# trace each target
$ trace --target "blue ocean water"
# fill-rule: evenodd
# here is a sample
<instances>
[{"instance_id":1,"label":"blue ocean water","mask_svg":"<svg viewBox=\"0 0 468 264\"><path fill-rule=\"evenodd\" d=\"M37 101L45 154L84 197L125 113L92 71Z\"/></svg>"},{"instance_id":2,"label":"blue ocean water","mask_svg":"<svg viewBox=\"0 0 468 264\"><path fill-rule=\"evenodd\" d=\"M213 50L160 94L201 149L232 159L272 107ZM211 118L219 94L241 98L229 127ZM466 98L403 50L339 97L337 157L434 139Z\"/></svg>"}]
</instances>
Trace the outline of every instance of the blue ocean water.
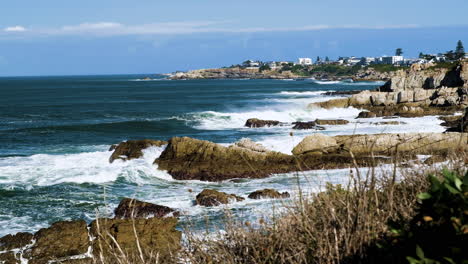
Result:
<instances>
[{"instance_id":1,"label":"blue ocean water","mask_svg":"<svg viewBox=\"0 0 468 264\"><path fill-rule=\"evenodd\" d=\"M287 153L305 136L316 131L298 131L293 139L289 135L291 127L252 129L242 127L248 118L272 119L287 122L313 120L317 118L345 118L353 122L349 125L329 127L322 133L341 134L358 132L367 133L387 132L420 131L428 120L423 119L408 126L379 127L372 125L370 119L361 123L354 121L360 109L309 109L307 104L336 97L323 95L325 91L373 89L382 83L322 82L307 80L167 80L162 76L150 76L155 79L147 82L142 79L148 75L117 75L113 76L24 77L0 78L0 227L0 236L21 231L35 231L57 220L81 219L92 220L98 215L103 216L109 215L122 197L132 197L173 207L182 211L181 223L204 222L207 215L216 223L224 213L222 208L203 208L193 205L194 196L204 188L214 188L245 196L250 192L261 188L270 187L293 192L297 185L297 174L278 175L264 179L208 183L196 181L177 181L151 163L162 153L163 147L147 149L143 158L126 162L117 161L112 164L108 163L110 145L126 140L147 138L165 140L175 136L187 136L229 145L245 136L263 144L269 148ZM241 218L267 213L273 202L247 201L228 206ZM310 172L309 177L301 176L300 181L312 185L309 179L333 181L340 181L346 171Z\"/></svg>"}]
</instances>

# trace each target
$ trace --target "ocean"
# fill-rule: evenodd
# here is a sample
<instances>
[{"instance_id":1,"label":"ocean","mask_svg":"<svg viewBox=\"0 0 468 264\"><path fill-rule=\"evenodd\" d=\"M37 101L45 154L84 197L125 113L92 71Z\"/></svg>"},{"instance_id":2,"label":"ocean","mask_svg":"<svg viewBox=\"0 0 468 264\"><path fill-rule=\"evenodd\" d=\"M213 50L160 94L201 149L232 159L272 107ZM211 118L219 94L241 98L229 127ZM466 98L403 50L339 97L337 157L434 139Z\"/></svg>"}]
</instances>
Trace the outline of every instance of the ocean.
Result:
<instances>
[{"instance_id":1,"label":"ocean","mask_svg":"<svg viewBox=\"0 0 468 264\"><path fill-rule=\"evenodd\" d=\"M186 136L228 145L244 138L249 138L273 150L287 153L306 136L318 132L313 130L295 131L291 137L292 126L251 129L243 126L248 118L278 120L283 122L308 121L318 119L346 119L352 122L346 125L328 126L321 133L332 135L359 133L442 132L441 121L434 116L396 119L407 124L382 126L373 124L383 118L356 120L360 109L308 109L307 104L340 97L324 95L328 91L361 90L377 88L382 82L340 82L305 80L167 80L161 75L150 81L143 80L147 75L113 75L109 76L24 77L0 78L0 227L0 236L18 232L34 232L56 221L76 219L92 220L98 216L112 216L112 211L125 196L171 207L182 211L179 228L189 225L203 230L209 221L211 228L219 228L228 207L234 216L242 220L268 216L287 206L288 200L249 200L213 208L205 208L193 205L196 194L205 188L212 188L246 197L250 192L268 187L297 194L300 186L301 191L317 191L325 182L340 183L347 181L349 170L314 171L277 175L264 179L249 179L212 183L197 181L178 181L152 164L165 147L145 149L143 158L124 162L118 160L111 164L107 161L112 152L108 151L111 144L133 139L150 139L167 140L174 136Z\"/></svg>"}]
</instances>

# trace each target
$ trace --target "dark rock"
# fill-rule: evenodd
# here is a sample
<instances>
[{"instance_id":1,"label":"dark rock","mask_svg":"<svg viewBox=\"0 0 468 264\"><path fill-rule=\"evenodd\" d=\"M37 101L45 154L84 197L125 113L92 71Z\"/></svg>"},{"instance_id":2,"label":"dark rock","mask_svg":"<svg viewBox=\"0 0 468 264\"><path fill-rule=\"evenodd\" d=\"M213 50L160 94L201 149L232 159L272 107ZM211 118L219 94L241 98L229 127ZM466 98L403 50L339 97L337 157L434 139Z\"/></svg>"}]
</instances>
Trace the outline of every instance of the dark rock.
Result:
<instances>
[{"instance_id":1,"label":"dark rock","mask_svg":"<svg viewBox=\"0 0 468 264\"><path fill-rule=\"evenodd\" d=\"M158 217L173 216L178 217L179 213L173 209L168 207L140 201L135 199L125 198L120 202L118 207L114 211L116 220L117 219L145 218Z\"/></svg>"},{"instance_id":2,"label":"dark rock","mask_svg":"<svg viewBox=\"0 0 468 264\"><path fill-rule=\"evenodd\" d=\"M377 117L377 114L372 112L366 111L361 112L359 113L357 118L373 118Z\"/></svg>"},{"instance_id":3,"label":"dark rock","mask_svg":"<svg viewBox=\"0 0 468 264\"><path fill-rule=\"evenodd\" d=\"M447 157L446 156L438 155L433 155L425 159L423 163L427 165L433 165L433 164L442 162L447 161Z\"/></svg>"},{"instance_id":4,"label":"dark rock","mask_svg":"<svg viewBox=\"0 0 468 264\"><path fill-rule=\"evenodd\" d=\"M108 151L113 151L117 148L118 144L115 144L111 145Z\"/></svg>"},{"instance_id":5,"label":"dark rock","mask_svg":"<svg viewBox=\"0 0 468 264\"><path fill-rule=\"evenodd\" d=\"M110 163L117 159L128 160L135 159L139 158L143 156L142 150L152 146L160 147L168 143L166 141L154 140L150 140L146 139L144 140L130 140L125 142L121 142L114 150L109 160Z\"/></svg>"},{"instance_id":6,"label":"dark rock","mask_svg":"<svg viewBox=\"0 0 468 264\"><path fill-rule=\"evenodd\" d=\"M309 121L311 122L293 122L293 129L302 130L308 129L325 130L325 128L320 126L317 126L315 122L313 121Z\"/></svg>"},{"instance_id":7,"label":"dark rock","mask_svg":"<svg viewBox=\"0 0 468 264\"><path fill-rule=\"evenodd\" d=\"M257 199L270 198L274 199L289 198L290 196L291 195L287 192L285 192L281 193L276 190L272 189L265 189L261 190L258 190L248 195L248 198L253 199Z\"/></svg>"},{"instance_id":8,"label":"dark rock","mask_svg":"<svg viewBox=\"0 0 468 264\"><path fill-rule=\"evenodd\" d=\"M81 220L82 221L63 221L54 223L48 228L44 228L40 230L33 236L36 241L31 249L26 252L26 257L30 259L29 263L47 263L48 261L83 254L87 252L90 245L90 241L86 222Z\"/></svg>"},{"instance_id":9,"label":"dark rock","mask_svg":"<svg viewBox=\"0 0 468 264\"><path fill-rule=\"evenodd\" d=\"M452 115L448 116L441 116L437 118L444 121L444 122L439 125L443 126L448 127L453 127L457 126L459 121L462 117L463 116L455 116Z\"/></svg>"},{"instance_id":10,"label":"dark rock","mask_svg":"<svg viewBox=\"0 0 468 264\"><path fill-rule=\"evenodd\" d=\"M351 90L349 91L332 91L324 93L324 95L330 96L339 95L337 96L346 95L350 95L357 94L363 91L359 90Z\"/></svg>"},{"instance_id":11,"label":"dark rock","mask_svg":"<svg viewBox=\"0 0 468 264\"><path fill-rule=\"evenodd\" d=\"M174 179L183 180L197 180L218 182L230 179L251 178L264 178L274 174L317 169L327 169L346 168L353 164L353 159L349 153L337 150L323 155L316 153L302 153L295 156L272 151L263 153L235 146L226 147L212 142L184 137L183 138L175 137L170 140L168 145L161 155L155 162L161 170L166 170ZM357 157L356 160L360 165L368 165L373 157ZM387 160L383 158L376 158L380 160Z\"/></svg>"},{"instance_id":12,"label":"dark rock","mask_svg":"<svg viewBox=\"0 0 468 264\"><path fill-rule=\"evenodd\" d=\"M371 124L380 125L397 125L406 124L405 122L397 121L385 121L381 122L376 122Z\"/></svg>"},{"instance_id":13,"label":"dark rock","mask_svg":"<svg viewBox=\"0 0 468 264\"><path fill-rule=\"evenodd\" d=\"M231 202L232 201L242 201L245 199L244 198L237 196L233 194L229 194L209 189L204 189L203 191L196 196L196 203L197 205L206 206L217 206L223 204L227 204Z\"/></svg>"},{"instance_id":14,"label":"dark rock","mask_svg":"<svg viewBox=\"0 0 468 264\"><path fill-rule=\"evenodd\" d=\"M21 232L14 235L7 235L1 238L0 239L0 251L6 251L14 249L21 248L31 243L32 237L33 239L33 235L34 234Z\"/></svg>"},{"instance_id":15,"label":"dark rock","mask_svg":"<svg viewBox=\"0 0 468 264\"><path fill-rule=\"evenodd\" d=\"M349 123L349 121L348 120L338 119L334 120L316 119L315 122L318 125L344 125Z\"/></svg>"},{"instance_id":16,"label":"dark rock","mask_svg":"<svg viewBox=\"0 0 468 264\"><path fill-rule=\"evenodd\" d=\"M448 129L447 128L447 132L468 132L468 106L466 109L465 107L465 112L463 116L457 120L455 124L453 124L453 126Z\"/></svg>"},{"instance_id":17,"label":"dark rock","mask_svg":"<svg viewBox=\"0 0 468 264\"><path fill-rule=\"evenodd\" d=\"M175 229L178 221L177 218L169 217L164 218L134 219L97 219L90 224L90 232L91 236L96 238L93 242L93 256L103 255L104 259L111 260L107 263L121 263L121 255L120 250L126 253L129 263L141 263L140 254L140 249L145 260L152 259L156 263L174 263L169 260L177 253L180 248L181 232ZM158 261L154 260L158 254Z\"/></svg>"},{"instance_id":18,"label":"dark rock","mask_svg":"<svg viewBox=\"0 0 468 264\"><path fill-rule=\"evenodd\" d=\"M185 137L181 138L175 137L170 140L166 148L155 162L161 170L166 170L174 179L182 180L221 181L236 178L263 178L273 173L282 173L291 171L292 167L297 166L297 162L292 156L274 151L263 152L253 151L248 149L235 146L226 147L211 142Z\"/></svg>"},{"instance_id":19,"label":"dark rock","mask_svg":"<svg viewBox=\"0 0 468 264\"><path fill-rule=\"evenodd\" d=\"M21 262L19 259L19 254L12 251L7 251L9 252L0 253L0 263L5 264L20 264Z\"/></svg>"},{"instance_id":20,"label":"dark rock","mask_svg":"<svg viewBox=\"0 0 468 264\"><path fill-rule=\"evenodd\" d=\"M275 126L280 125L280 123L279 121L271 120L263 120L255 118L250 118L252 119L248 119L245 124L246 127L255 128Z\"/></svg>"}]
</instances>

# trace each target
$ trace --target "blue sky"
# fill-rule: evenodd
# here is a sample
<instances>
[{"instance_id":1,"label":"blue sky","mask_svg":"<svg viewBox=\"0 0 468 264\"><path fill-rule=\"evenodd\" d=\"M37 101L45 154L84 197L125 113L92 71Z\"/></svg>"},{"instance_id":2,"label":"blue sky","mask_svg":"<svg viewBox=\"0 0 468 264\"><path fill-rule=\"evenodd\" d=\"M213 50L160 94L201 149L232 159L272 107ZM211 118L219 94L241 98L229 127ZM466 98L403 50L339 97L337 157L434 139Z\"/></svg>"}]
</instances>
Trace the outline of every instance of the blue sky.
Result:
<instances>
[{"instance_id":1,"label":"blue sky","mask_svg":"<svg viewBox=\"0 0 468 264\"><path fill-rule=\"evenodd\" d=\"M351 1L347 0L271 1L256 0L220 1L205 0L195 1L166 1L144 0L132 1L124 0L74 1L52 0L35 1L16 0L3 3L0 12L0 76L41 75L152 73L230 65L247 59L276 60L293 60L299 57L329 56L333 58L346 55L373 56L392 54L397 47L403 48L407 56L415 56L420 52L438 52L454 49L457 40L462 39L468 46L468 0L450 0L442 6L439 0L395 0L391 1L361 0Z\"/></svg>"}]
</instances>

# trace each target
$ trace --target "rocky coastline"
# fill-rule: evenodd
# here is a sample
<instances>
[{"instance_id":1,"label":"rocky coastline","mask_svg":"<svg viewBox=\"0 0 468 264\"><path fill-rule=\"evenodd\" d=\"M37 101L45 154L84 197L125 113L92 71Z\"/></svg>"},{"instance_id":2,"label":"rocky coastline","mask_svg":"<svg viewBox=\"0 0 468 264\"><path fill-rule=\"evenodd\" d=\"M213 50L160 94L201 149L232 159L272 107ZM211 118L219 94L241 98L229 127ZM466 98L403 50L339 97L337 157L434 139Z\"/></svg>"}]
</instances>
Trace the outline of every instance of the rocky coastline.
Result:
<instances>
[{"instance_id":1,"label":"rocky coastline","mask_svg":"<svg viewBox=\"0 0 468 264\"><path fill-rule=\"evenodd\" d=\"M248 139L243 139L230 146L226 146L212 142L188 137L173 137L167 141L151 140L130 140L111 146L110 164L118 159L125 161L142 157L144 149L155 146L165 148L154 162L160 170L164 170L176 180L196 180L214 182L246 178L264 178L276 174L314 170L372 166L376 164L389 164L396 161L392 158L398 155L398 164L443 161L455 153L468 152L468 61L463 61L451 69L414 65L409 69L382 76L369 72L359 76L365 79L377 78L389 80L376 90L349 94L344 98L309 104L309 108L342 108L353 107L365 110L356 118L391 117L416 117L428 115L439 115L448 131L441 133L365 134L329 136L313 130L323 130L321 126L346 125L349 121L340 119L319 120L286 124L273 120L261 120L254 117L246 121L246 127L253 129L268 126L294 125L294 129L312 130L308 135L287 154L273 151ZM0 238L0 263L92 263L95 258L114 258L123 252L130 258L138 259L139 255L149 256L156 254L161 261L174 258L181 246L182 233L176 229L180 215L177 209L132 199L124 198L114 212L114 218L97 218L90 223L80 220L57 222L34 233L18 233ZM290 197L289 193L270 189L258 190L245 197L206 188L195 197L194 205L209 207L238 202L248 199L282 199ZM238 69L196 71L175 76L180 79L254 78L270 78L275 79L300 77L284 72L277 76L267 72L259 74ZM418 155L431 156L422 161ZM457 112L462 112L462 115L453 116ZM395 124L390 120L387 124Z\"/></svg>"},{"instance_id":2,"label":"rocky coastline","mask_svg":"<svg viewBox=\"0 0 468 264\"><path fill-rule=\"evenodd\" d=\"M385 81L390 79L394 76L395 72L379 72L371 68L359 71L353 75L339 75L323 72L318 72L307 75L300 75L290 71L265 70L261 71L257 69L247 69L236 67L232 68L202 69L185 72L178 72L170 76L169 79L174 80L206 79L296 79L311 78L319 80L329 80L333 81L340 80L369 81Z\"/></svg>"}]
</instances>

